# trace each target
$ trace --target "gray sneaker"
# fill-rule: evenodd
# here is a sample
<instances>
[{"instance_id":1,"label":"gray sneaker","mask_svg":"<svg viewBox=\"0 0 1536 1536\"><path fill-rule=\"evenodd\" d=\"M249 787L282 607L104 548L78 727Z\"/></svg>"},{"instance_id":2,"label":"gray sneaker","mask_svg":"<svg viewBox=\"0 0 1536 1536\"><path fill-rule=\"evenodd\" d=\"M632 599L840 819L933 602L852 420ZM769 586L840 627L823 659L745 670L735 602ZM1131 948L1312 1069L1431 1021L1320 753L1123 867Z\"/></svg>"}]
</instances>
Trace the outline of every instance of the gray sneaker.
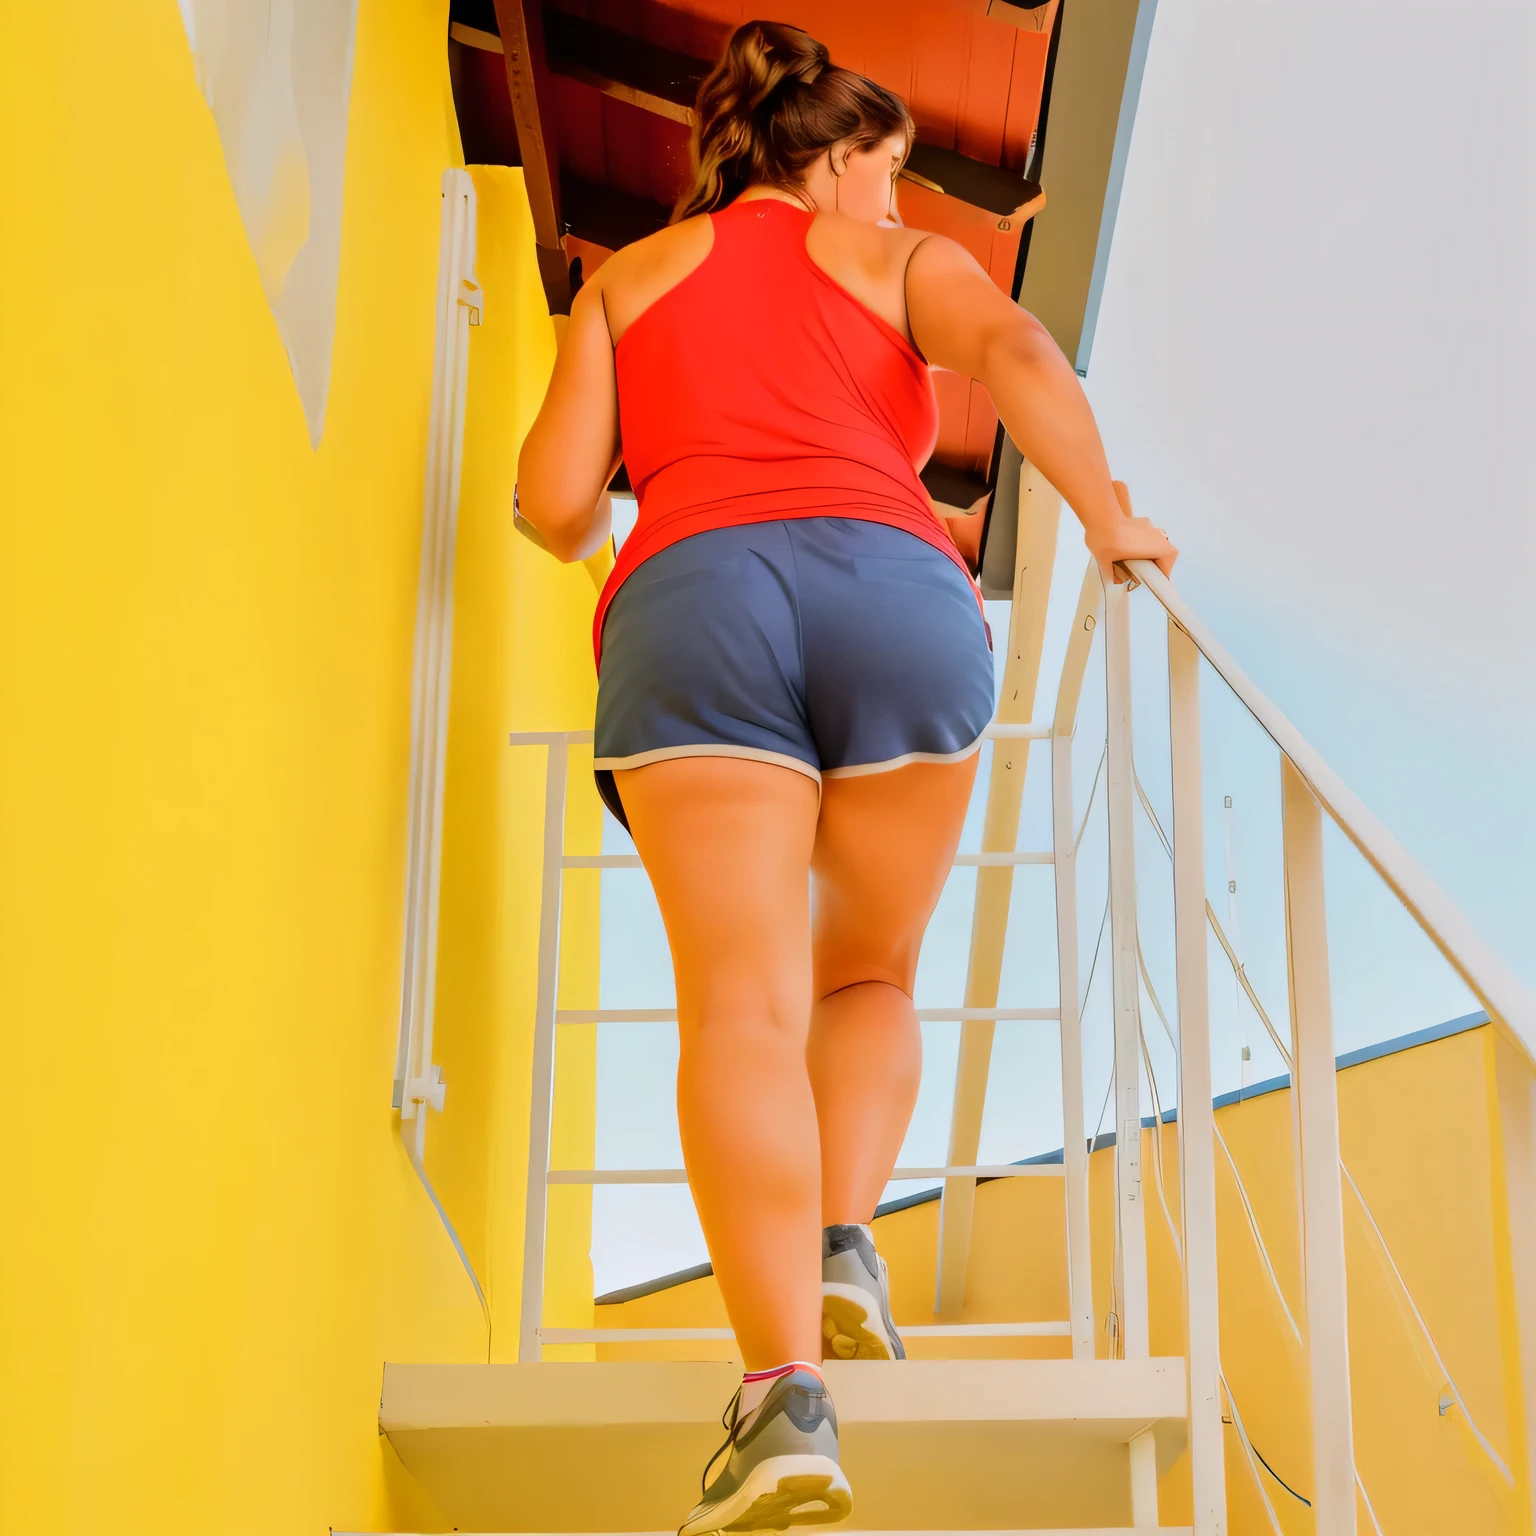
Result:
<instances>
[{"instance_id":1,"label":"gray sneaker","mask_svg":"<svg viewBox=\"0 0 1536 1536\"><path fill-rule=\"evenodd\" d=\"M743 1425L739 1391L722 1422L728 1430L727 1439L705 1467L703 1496L680 1528L679 1536L712 1536L716 1533L778 1532L793 1526L828 1524L846 1519L852 1509L851 1490L839 1465L836 1415L824 1383L812 1371L796 1370L775 1381L757 1411ZM727 1463L712 1483L707 1479L723 1452Z\"/></svg>"},{"instance_id":2,"label":"gray sneaker","mask_svg":"<svg viewBox=\"0 0 1536 1536\"><path fill-rule=\"evenodd\" d=\"M887 1266L876 1252L868 1226L848 1224L826 1227L823 1234L823 1333L827 1358L881 1360L907 1358L891 1316Z\"/></svg>"}]
</instances>

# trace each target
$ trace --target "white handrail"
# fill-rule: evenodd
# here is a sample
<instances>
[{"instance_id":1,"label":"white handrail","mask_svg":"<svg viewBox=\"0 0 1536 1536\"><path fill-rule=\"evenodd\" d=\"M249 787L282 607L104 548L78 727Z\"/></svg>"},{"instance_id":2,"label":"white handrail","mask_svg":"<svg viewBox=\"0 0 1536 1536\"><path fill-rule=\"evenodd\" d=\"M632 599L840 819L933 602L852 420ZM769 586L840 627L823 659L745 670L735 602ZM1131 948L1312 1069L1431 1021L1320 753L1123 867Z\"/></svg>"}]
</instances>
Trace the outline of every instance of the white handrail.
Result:
<instances>
[{"instance_id":1,"label":"white handrail","mask_svg":"<svg viewBox=\"0 0 1536 1536\"><path fill-rule=\"evenodd\" d=\"M429 429L414 652L407 850L399 1032L392 1102L402 1121L415 1119L413 1157L419 1166L424 1156L427 1107L443 1110L445 1092L439 1068L432 1062L440 875L453 621L453 577L467 379L469 326L480 324L480 289L474 278L476 246L476 198L472 180L463 169L450 168L443 174L434 374Z\"/></svg>"},{"instance_id":2,"label":"white handrail","mask_svg":"<svg viewBox=\"0 0 1536 1536\"><path fill-rule=\"evenodd\" d=\"M404 1149L471 1282L485 1318L489 1348L490 1316L487 1298L463 1244L428 1175L424 1164L427 1109L443 1110L445 1088L433 1055L437 940L453 619L453 572L464 430L470 327L481 324L481 291L475 279L476 197L473 181L462 168L449 168L442 176L434 370L428 436L412 683L411 731L399 1027L392 1100Z\"/></svg>"},{"instance_id":3,"label":"white handrail","mask_svg":"<svg viewBox=\"0 0 1536 1536\"><path fill-rule=\"evenodd\" d=\"M1256 687L1155 565L1138 559L1126 565L1186 633L1296 769L1334 821L1367 860L1481 1002L1488 1013L1536 1065L1536 998L1520 983L1449 898L1327 764L1283 713Z\"/></svg>"}]
</instances>

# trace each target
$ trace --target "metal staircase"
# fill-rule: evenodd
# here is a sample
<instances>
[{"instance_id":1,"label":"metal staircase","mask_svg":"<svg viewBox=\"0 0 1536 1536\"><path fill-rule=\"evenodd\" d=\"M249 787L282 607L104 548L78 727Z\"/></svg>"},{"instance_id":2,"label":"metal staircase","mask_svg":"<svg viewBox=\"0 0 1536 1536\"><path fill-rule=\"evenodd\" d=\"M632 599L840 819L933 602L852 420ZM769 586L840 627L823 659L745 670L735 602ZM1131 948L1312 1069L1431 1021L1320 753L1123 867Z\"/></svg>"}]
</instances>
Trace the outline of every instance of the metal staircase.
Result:
<instances>
[{"instance_id":1,"label":"metal staircase","mask_svg":"<svg viewBox=\"0 0 1536 1536\"><path fill-rule=\"evenodd\" d=\"M1536 1005L1430 881L1245 676L1154 567L1135 562L1132 583L1104 587L1091 564L1081 583L1051 720L1033 720L1060 501L1028 465L1019 478L1014 600L981 849L955 861L977 869L966 992L960 1004L920 1015L962 1025L948 1160L942 1167L897 1168L896 1178L943 1180L934 1323L902 1327L909 1338L1068 1338L1071 1358L829 1362L859 1530L1122 1532L1156 1528L1219 1536L1227 1530L1224 1448L1228 1424L1250 1449L1222 1378L1216 1258L1216 1135L1213 1121L1207 927L1220 930L1206 896L1199 689L1206 664L1230 687L1280 749L1290 1030L1280 1049L1291 1064L1305 1306L1300 1319L1311 1417L1312 1528L1322 1536L1353 1536L1365 1500L1354 1469L1345 1257L1322 841L1325 811L1367 859L1528 1062L1536 1060ZM498 1365L387 1364L379 1428L455 1530L644 1532L672 1528L690 1504L737 1375L728 1363L692 1360L546 1362L546 1346L645 1340L679 1346L731 1337L721 1328L565 1329L545 1325L546 1221L550 1186L686 1182L682 1169L550 1168L557 1033L566 1025L675 1022L670 1012L559 1008L561 894L566 870L636 868L634 855L569 855L563 846L569 750L590 732L515 734L512 750L545 752L544 842L518 1362ZM1151 1354L1144 1163L1161 1145L1147 1119L1135 846L1138 786L1133 745L1130 603L1152 600L1166 610L1176 1004L1178 1196L1169 1218L1182 1272L1184 1353ZM1114 1141L1111 1307L1094 1306L1076 922L1079 821L1073 804L1072 753L1089 654L1101 636L1105 650L1109 975L1113 995ZM961 1323L978 1179L1061 1179L1069 1316ZM978 1164L979 1134L996 1023L1017 1018L1056 1022L1059 1031L1064 1145L1060 1163ZM1054 1009L1000 1008L998 995L1014 870L1048 864L1055 892L1060 1004ZM1016 849L1031 744L1049 754L1053 813L1050 849ZM1159 1479L1187 1449L1190 1526L1159 1526ZM405 1025L401 1050L411 1084L433 1081L430 1056ZM1155 1195L1168 1207L1158 1162Z\"/></svg>"}]
</instances>

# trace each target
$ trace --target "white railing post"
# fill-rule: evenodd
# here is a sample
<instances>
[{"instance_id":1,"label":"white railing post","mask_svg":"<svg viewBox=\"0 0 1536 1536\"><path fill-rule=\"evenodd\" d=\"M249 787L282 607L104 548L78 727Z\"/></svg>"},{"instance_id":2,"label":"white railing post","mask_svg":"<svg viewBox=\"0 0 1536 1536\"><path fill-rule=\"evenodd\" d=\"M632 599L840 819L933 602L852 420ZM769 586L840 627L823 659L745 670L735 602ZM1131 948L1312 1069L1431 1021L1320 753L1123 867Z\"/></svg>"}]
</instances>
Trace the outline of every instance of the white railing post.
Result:
<instances>
[{"instance_id":1,"label":"white railing post","mask_svg":"<svg viewBox=\"0 0 1536 1536\"><path fill-rule=\"evenodd\" d=\"M1085 574L1062 671L1051 737L1053 845L1059 986L1059 1018L1069 1302L1073 1359L1092 1360L1096 1349L1093 1306L1088 1195L1088 1156L1085 1122L1079 980L1075 836L1072 775L1074 734L1083 677L1102 601L1102 587L1092 563Z\"/></svg>"},{"instance_id":2,"label":"white railing post","mask_svg":"<svg viewBox=\"0 0 1536 1536\"><path fill-rule=\"evenodd\" d=\"M541 1332L543 1321L547 1217L559 976L565 805L570 734L554 732L549 738L545 792L545 810L536 998L532 1050L529 1142L518 1359L524 1364L542 1360Z\"/></svg>"},{"instance_id":3,"label":"white railing post","mask_svg":"<svg viewBox=\"0 0 1536 1536\"><path fill-rule=\"evenodd\" d=\"M1495 1033L1493 1048L1500 1146L1504 1170L1503 1224L1508 1232L1507 1264L1510 1329L1501 1331L1506 1359L1511 1361L1527 1406L1523 1440L1525 1517L1536 1531L1536 1415L1530 1408L1536 1401L1536 1078L1529 1060L1508 1038Z\"/></svg>"},{"instance_id":4,"label":"white railing post","mask_svg":"<svg viewBox=\"0 0 1536 1536\"><path fill-rule=\"evenodd\" d=\"M1130 1360L1149 1356L1148 1290L1141 1158L1139 970L1137 956L1136 879L1134 857L1134 768L1132 733L1129 590L1127 584L1110 582L1105 585L1105 654L1107 709L1106 799L1108 814L1113 1007L1117 1225L1116 1284L1119 1301L1119 1353Z\"/></svg>"},{"instance_id":5,"label":"white railing post","mask_svg":"<svg viewBox=\"0 0 1536 1536\"><path fill-rule=\"evenodd\" d=\"M1281 754L1286 935L1289 974L1293 1068L1293 1104L1301 1166L1299 1183L1313 1446L1313 1509L1318 1536L1356 1536L1356 1506L1337 1092L1325 906L1321 806L1295 766Z\"/></svg>"},{"instance_id":6,"label":"white railing post","mask_svg":"<svg viewBox=\"0 0 1536 1536\"><path fill-rule=\"evenodd\" d=\"M1227 1529L1221 1396L1213 1103L1210 1042L1199 693L1199 652L1190 638L1171 618L1168 623L1169 708L1173 820L1172 826L1178 1026L1179 1086L1178 1116L1185 1271L1185 1303L1194 1536L1224 1536Z\"/></svg>"},{"instance_id":7,"label":"white railing post","mask_svg":"<svg viewBox=\"0 0 1536 1536\"><path fill-rule=\"evenodd\" d=\"M1132 1513L1132 1527L1136 1529L1156 1528L1160 1525L1155 1431L1149 1428L1139 1432L1128 1443L1129 1473Z\"/></svg>"}]
</instances>

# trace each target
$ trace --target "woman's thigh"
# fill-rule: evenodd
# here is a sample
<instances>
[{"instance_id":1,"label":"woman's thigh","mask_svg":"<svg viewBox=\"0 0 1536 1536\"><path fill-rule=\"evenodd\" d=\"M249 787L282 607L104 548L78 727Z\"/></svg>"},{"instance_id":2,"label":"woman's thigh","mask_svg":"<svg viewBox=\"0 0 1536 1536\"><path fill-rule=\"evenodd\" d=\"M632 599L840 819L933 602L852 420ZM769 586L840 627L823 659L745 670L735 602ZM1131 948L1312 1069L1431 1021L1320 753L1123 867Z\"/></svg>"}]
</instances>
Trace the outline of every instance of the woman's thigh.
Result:
<instances>
[{"instance_id":1,"label":"woman's thigh","mask_svg":"<svg viewBox=\"0 0 1536 1536\"><path fill-rule=\"evenodd\" d=\"M814 878L813 933L813 991L818 998L860 982L883 981L911 993L922 937L952 865L980 757L974 753L956 763L916 763L882 773L824 780L822 802L812 859Z\"/></svg>"},{"instance_id":2,"label":"woman's thigh","mask_svg":"<svg viewBox=\"0 0 1536 1536\"><path fill-rule=\"evenodd\" d=\"M724 757L682 757L614 773L638 851L654 887L673 954L683 1035L703 1025L740 1023L804 1030L808 1027L810 984L808 872L817 826L817 785L807 775L772 764Z\"/></svg>"}]
</instances>

